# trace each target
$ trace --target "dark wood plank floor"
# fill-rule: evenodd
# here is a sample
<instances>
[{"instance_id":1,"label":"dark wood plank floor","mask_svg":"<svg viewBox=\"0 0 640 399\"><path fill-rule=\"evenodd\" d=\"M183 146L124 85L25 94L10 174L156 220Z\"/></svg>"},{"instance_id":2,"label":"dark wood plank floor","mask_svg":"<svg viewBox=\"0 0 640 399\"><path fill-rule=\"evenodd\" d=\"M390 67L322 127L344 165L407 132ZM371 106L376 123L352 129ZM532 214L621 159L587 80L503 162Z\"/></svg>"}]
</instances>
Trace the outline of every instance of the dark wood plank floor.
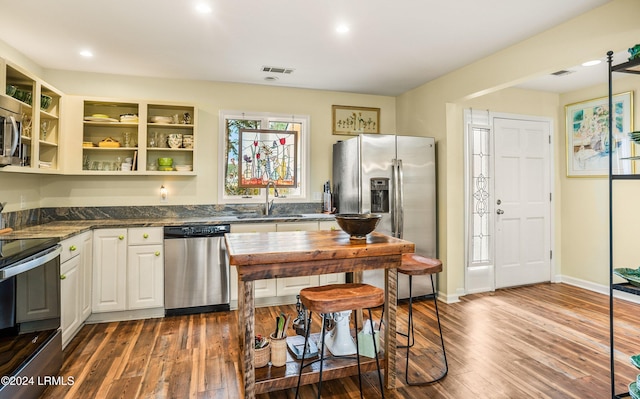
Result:
<instances>
[{"instance_id":1,"label":"dark wood plank floor","mask_svg":"<svg viewBox=\"0 0 640 399\"><path fill-rule=\"evenodd\" d=\"M450 372L440 383L424 387L410 387L399 377L396 392L386 391L387 397L406 398L490 399L509 398L560 398L601 399L610 397L609 372L608 297L564 284L541 284L501 290L492 293L464 296L460 303L439 305L443 325ZM159 319L86 325L65 350L65 359L61 375L75 378L73 386L49 387L43 398L239 398L239 380L236 311ZM616 301L617 392L624 392L639 372L629 361L629 356L640 353L640 305ZM418 326L413 377L423 379L428 372L437 372L438 353L434 345L436 328L431 301L421 301L415 309ZM359 398L357 377L323 383L323 398ZM275 315L282 311L296 316L294 306L256 309L257 331L270 331ZM368 373L364 380L366 398L380 398L376 374ZM293 390L260 394L260 398L293 398ZM406 303L399 306L399 329L405 328ZM316 397L316 386L305 386L301 398ZM404 376L404 351L398 351L399 375Z\"/></svg>"}]
</instances>

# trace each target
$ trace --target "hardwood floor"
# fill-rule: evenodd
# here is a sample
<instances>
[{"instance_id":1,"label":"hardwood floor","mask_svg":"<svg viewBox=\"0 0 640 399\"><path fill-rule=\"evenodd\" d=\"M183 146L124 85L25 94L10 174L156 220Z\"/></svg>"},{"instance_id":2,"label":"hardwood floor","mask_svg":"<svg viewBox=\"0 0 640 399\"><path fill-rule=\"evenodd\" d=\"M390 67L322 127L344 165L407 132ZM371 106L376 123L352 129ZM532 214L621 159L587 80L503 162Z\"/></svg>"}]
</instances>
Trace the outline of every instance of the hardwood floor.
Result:
<instances>
[{"instance_id":1,"label":"hardwood floor","mask_svg":"<svg viewBox=\"0 0 640 399\"><path fill-rule=\"evenodd\" d=\"M610 397L609 372L608 297L564 284L541 284L532 286L505 289L490 293L464 296L458 304L439 304L450 374L443 380L431 386L409 387L404 382L404 350L398 352L398 387L395 392L386 391L387 397L406 398L490 399L509 398L561 398L600 399ZM236 311L157 319L86 325L66 349L61 376L75 378L73 386L57 386L48 388L43 398L236 398L240 396L237 340ZM626 392L628 383L634 381L639 371L630 363L629 356L640 353L640 306L624 301L616 301L617 393ZM431 301L422 301L414 305L417 338L412 357L412 379L425 378L424 372L437 373L438 357L435 320ZM323 398L359 398L357 376L323 383ZM280 310L295 316L294 306L256 309L256 331L269 331ZM371 371L363 380L366 398L380 398L376 373ZM259 398L294 398L294 389L258 395ZM404 302L398 309L398 328L404 330L407 306ZM303 386L301 398L316 397L316 385Z\"/></svg>"}]
</instances>

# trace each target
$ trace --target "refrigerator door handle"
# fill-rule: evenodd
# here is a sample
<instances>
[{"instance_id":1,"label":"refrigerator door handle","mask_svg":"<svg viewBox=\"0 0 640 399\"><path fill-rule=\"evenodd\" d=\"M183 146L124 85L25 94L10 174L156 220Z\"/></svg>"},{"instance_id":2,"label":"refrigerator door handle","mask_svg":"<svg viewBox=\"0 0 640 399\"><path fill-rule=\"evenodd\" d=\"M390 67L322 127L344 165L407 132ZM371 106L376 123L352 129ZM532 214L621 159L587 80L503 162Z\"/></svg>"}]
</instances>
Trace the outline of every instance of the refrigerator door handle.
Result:
<instances>
[{"instance_id":1,"label":"refrigerator door handle","mask_svg":"<svg viewBox=\"0 0 640 399\"><path fill-rule=\"evenodd\" d=\"M397 160L392 158L392 180L391 178L392 189L391 220L391 233L392 237L397 237L397 176Z\"/></svg>"},{"instance_id":2,"label":"refrigerator door handle","mask_svg":"<svg viewBox=\"0 0 640 399\"><path fill-rule=\"evenodd\" d=\"M404 212L403 194L404 190L403 175L403 167L402 160L398 158L397 163L397 171L398 179L397 200L398 221L397 238L403 238Z\"/></svg>"}]
</instances>

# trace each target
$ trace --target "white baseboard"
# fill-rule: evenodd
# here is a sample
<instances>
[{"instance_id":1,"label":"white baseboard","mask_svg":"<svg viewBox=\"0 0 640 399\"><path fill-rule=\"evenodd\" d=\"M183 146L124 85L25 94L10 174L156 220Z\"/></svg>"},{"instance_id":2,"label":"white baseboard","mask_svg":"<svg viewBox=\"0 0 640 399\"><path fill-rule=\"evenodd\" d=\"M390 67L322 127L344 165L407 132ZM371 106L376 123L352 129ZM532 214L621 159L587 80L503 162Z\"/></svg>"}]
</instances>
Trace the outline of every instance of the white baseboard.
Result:
<instances>
[{"instance_id":1,"label":"white baseboard","mask_svg":"<svg viewBox=\"0 0 640 399\"><path fill-rule=\"evenodd\" d=\"M582 288L595 292L608 296L609 294L609 286L595 283L588 281L575 278L567 276L560 276L559 282L564 283ZM625 292L616 290L614 292L614 297L620 299L628 301L633 303L640 304L640 296Z\"/></svg>"}]
</instances>

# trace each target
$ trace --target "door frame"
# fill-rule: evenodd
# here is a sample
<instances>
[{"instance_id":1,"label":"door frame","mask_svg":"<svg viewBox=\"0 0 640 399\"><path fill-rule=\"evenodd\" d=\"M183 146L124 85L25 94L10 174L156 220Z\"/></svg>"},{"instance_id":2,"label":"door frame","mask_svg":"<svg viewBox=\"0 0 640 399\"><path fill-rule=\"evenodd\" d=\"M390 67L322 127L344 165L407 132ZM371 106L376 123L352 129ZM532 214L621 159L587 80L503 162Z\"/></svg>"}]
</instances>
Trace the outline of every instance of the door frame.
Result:
<instances>
[{"instance_id":1,"label":"door frame","mask_svg":"<svg viewBox=\"0 0 640 399\"><path fill-rule=\"evenodd\" d=\"M465 259L464 266L465 294L494 291L496 287L495 282L495 250L496 244L495 239L491 239L491 263L480 266L470 266L470 251L469 238L471 193L469 189L471 177L469 171L470 153L468 131L469 125L485 125L491 127L491 167L493 173L495 162L495 149L493 128L495 119L506 119L539 122L545 122L549 124L550 143L549 151L549 185L551 197L550 206L550 222L549 243L552 253L550 261L550 276L551 282L561 281L558 273L556 264L557 254L555 243L555 205L556 201L555 188L555 126L556 120L546 117L494 112L486 110L479 110L465 109L463 126L464 144L464 221ZM492 221L490 235L496 238L495 223L495 195L494 176L491 176L490 197Z\"/></svg>"}]
</instances>

